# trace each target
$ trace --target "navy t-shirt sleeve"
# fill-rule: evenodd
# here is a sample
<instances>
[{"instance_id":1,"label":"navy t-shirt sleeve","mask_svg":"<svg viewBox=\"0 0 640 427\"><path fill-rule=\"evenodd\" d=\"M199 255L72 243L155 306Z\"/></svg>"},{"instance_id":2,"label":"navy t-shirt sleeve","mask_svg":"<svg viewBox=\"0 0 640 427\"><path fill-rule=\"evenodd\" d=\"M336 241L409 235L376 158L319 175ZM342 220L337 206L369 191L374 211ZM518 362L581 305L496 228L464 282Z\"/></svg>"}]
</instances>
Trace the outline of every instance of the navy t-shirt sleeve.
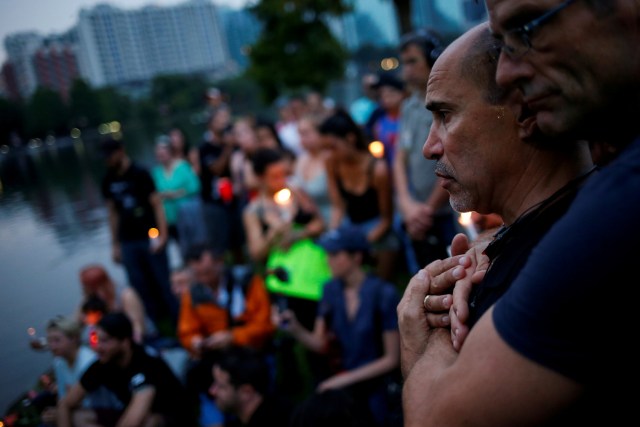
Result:
<instances>
[{"instance_id":1,"label":"navy t-shirt sleeve","mask_svg":"<svg viewBox=\"0 0 640 427\"><path fill-rule=\"evenodd\" d=\"M593 381L596 374L609 375L626 355L612 349L628 343L629 326L637 324L630 307L624 308L624 299L636 300L639 277L633 267L639 263L640 227L634 225L640 217L640 143L636 143L635 148L592 178L579 193L566 215L554 226L533 251L527 263L509 290L494 308L493 321L500 336L513 348L526 357L559 373L580 382ZM597 369L604 366L608 369Z\"/></svg>"}]
</instances>

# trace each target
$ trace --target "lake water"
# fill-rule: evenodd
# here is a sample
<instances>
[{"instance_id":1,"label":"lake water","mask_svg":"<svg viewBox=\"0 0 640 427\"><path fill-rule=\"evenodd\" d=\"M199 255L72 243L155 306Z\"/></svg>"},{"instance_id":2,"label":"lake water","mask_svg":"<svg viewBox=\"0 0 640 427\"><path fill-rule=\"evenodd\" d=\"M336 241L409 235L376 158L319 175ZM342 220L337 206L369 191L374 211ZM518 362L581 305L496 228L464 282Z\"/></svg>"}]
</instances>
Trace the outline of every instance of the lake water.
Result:
<instances>
[{"instance_id":1,"label":"lake water","mask_svg":"<svg viewBox=\"0 0 640 427\"><path fill-rule=\"evenodd\" d=\"M99 262L104 265L118 284L127 284L124 269L111 261L106 209L100 193L100 182L105 169L95 142L68 139L34 148L27 148L0 154L0 299L4 305L0 309L0 416L4 414L9 404L36 382L40 374L50 366L51 353L34 351L29 348L27 328L35 328L37 336L44 336L47 320L59 314L72 314L80 301L79 269L86 264ZM130 156L148 166L152 165L152 139L148 137L127 137L127 149Z\"/></svg>"}]
</instances>

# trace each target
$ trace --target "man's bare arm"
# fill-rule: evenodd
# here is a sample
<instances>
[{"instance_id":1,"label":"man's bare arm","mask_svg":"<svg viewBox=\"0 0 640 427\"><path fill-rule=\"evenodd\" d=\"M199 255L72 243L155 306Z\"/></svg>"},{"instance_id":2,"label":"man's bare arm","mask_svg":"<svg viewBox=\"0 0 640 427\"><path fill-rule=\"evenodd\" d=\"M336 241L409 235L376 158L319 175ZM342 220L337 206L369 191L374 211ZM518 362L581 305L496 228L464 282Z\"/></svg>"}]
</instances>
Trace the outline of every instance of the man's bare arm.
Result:
<instances>
[{"instance_id":1,"label":"man's bare arm","mask_svg":"<svg viewBox=\"0 0 640 427\"><path fill-rule=\"evenodd\" d=\"M493 309L489 309L471 331L459 354L453 348L450 333L444 329L432 329L428 335L426 349L405 380L403 398L405 426L452 426L473 425L493 427L539 425L568 403L575 400L579 396L581 389L577 383L520 355L505 343L497 333L492 320Z\"/></svg>"},{"instance_id":2,"label":"man's bare arm","mask_svg":"<svg viewBox=\"0 0 640 427\"><path fill-rule=\"evenodd\" d=\"M154 397L156 392L154 386L149 386L134 393L129 404L120 418L117 424L117 427L135 427L143 425L143 420L151 414L151 409Z\"/></svg>"},{"instance_id":3,"label":"man's bare arm","mask_svg":"<svg viewBox=\"0 0 640 427\"><path fill-rule=\"evenodd\" d=\"M72 386L67 394L64 398L60 399L57 405L57 427L71 427L71 413L73 409L79 406L86 393L83 387L78 382Z\"/></svg>"}]
</instances>

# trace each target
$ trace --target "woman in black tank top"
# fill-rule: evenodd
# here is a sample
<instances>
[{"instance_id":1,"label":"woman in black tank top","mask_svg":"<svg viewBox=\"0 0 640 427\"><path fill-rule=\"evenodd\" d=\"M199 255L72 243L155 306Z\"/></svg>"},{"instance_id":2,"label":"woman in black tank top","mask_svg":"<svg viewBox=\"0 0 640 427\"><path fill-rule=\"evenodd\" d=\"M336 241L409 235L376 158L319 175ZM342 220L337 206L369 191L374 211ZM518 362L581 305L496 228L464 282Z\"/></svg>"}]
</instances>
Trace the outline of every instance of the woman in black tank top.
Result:
<instances>
[{"instance_id":1,"label":"woman in black tank top","mask_svg":"<svg viewBox=\"0 0 640 427\"><path fill-rule=\"evenodd\" d=\"M346 222L361 226L366 234L376 259L378 276L388 280L392 279L399 243L392 230L393 207L391 189L391 177L389 169L385 161L374 157L369 153L368 146L358 126L345 111L339 110L320 125L320 132L333 147L333 153L327 163L329 195L332 201L331 221L329 228L334 229Z\"/></svg>"}]
</instances>

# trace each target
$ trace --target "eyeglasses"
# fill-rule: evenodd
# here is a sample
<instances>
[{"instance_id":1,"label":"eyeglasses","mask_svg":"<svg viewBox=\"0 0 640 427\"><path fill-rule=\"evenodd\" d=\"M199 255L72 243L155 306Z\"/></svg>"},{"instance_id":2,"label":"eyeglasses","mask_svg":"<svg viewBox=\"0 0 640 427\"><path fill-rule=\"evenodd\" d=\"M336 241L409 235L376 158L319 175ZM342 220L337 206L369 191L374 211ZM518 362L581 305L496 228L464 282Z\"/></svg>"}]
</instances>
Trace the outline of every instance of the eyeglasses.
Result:
<instances>
[{"instance_id":1,"label":"eyeglasses","mask_svg":"<svg viewBox=\"0 0 640 427\"><path fill-rule=\"evenodd\" d=\"M518 59L525 55L532 47L531 39L533 31L545 24L561 11L571 4L576 0L567 0L546 12L541 16L533 20L522 26L507 32L504 37L504 43L501 48L504 53L513 59Z\"/></svg>"}]
</instances>

